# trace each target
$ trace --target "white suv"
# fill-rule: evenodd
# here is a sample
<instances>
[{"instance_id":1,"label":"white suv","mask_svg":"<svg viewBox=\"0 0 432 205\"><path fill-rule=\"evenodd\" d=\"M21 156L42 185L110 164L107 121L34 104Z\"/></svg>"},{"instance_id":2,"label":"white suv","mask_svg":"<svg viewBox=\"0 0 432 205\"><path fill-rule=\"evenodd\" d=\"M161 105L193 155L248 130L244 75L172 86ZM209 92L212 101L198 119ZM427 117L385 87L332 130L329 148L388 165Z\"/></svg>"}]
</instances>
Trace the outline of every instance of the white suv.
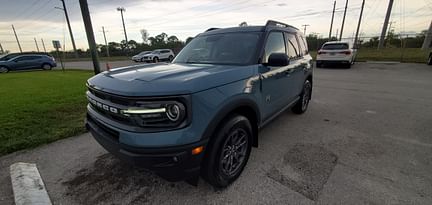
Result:
<instances>
[{"instance_id":1,"label":"white suv","mask_svg":"<svg viewBox=\"0 0 432 205\"><path fill-rule=\"evenodd\" d=\"M334 41L330 42L324 43L321 49L317 52L316 65L318 67L322 67L324 64L329 63L345 64L349 69L353 63L355 59L356 51L355 49L351 49L349 43L347 42L337 41Z\"/></svg>"},{"instance_id":2,"label":"white suv","mask_svg":"<svg viewBox=\"0 0 432 205\"><path fill-rule=\"evenodd\" d=\"M143 61L156 63L160 61L167 61L171 62L174 58L175 55L171 49L158 49L153 51L149 54L147 54L142 57Z\"/></svg>"}]
</instances>

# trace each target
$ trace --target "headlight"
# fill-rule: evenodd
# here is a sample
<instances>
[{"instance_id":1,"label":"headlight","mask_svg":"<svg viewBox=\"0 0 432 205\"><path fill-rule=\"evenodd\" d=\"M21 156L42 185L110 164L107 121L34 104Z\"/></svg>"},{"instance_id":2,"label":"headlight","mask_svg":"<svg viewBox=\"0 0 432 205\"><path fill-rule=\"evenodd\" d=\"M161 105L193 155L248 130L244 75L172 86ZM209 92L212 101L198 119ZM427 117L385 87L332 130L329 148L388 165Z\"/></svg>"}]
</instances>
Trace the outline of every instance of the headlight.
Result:
<instances>
[{"instance_id":1,"label":"headlight","mask_svg":"<svg viewBox=\"0 0 432 205\"><path fill-rule=\"evenodd\" d=\"M168 101L164 102L149 102L141 104L139 107L134 107L123 110L121 110L121 114L130 118L136 122L139 125L143 127L175 127L180 126L184 122L187 117L187 113L185 105L183 103L175 101Z\"/></svg>"}]
</instances>

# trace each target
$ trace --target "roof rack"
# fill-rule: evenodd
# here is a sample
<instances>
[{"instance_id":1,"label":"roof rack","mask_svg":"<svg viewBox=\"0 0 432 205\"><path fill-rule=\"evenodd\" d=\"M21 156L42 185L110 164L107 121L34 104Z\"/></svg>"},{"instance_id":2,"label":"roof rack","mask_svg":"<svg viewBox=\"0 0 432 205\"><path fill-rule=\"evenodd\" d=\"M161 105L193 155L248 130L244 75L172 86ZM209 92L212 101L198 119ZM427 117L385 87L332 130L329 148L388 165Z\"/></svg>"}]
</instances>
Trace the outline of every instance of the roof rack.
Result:
<instances>
[{"instance_id":1,"label":"roof rack","mask_svg":"<svg viewBox=\"0 0 432 205\"><path fill-rule=\"evenodd\" d=\"M272 20L268 20L265 26L265 27L272 26L280 27L291 28L298 30L299 29L295 27L284 23Z\"/></svg>"},{"instance_id":2,"label":"roof rack","mask_svg":"<svg viewBox=\"0 0 432 205\"><path fill-rule=\"evenodd\" d=\"M204 32L209 32L210 31L220 29L218 28L210 28L208 29Z\"/></svg>"}]
</instances>

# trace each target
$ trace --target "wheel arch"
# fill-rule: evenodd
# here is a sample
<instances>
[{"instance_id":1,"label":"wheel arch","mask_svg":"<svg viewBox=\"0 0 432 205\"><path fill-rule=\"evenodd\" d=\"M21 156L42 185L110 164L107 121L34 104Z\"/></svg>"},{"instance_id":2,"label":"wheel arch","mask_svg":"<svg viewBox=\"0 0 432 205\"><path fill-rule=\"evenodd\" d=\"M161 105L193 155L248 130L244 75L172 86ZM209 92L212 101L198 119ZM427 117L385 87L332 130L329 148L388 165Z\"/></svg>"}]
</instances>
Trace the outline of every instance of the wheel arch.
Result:
<instances>
[{"instance_id":1,"label":"wheel arch","mask_svg":"<svg viewBox=\"0 0 432 205\"><path fill-rule=\"evenodd\" d=\"M253 142L251 146L258 147L258 131L259 125L261 118L258 106L253 100L249 99L240 99L229 102L231 103L226 104L223 108L219 110L215 116L210 122L204 133L204 138L210 138L210 141L214 133L218 128L221 124L223 122L229 117L234 114L239 114L245 117L250 121L252 128Z\"/></svg>"}]
</instances>

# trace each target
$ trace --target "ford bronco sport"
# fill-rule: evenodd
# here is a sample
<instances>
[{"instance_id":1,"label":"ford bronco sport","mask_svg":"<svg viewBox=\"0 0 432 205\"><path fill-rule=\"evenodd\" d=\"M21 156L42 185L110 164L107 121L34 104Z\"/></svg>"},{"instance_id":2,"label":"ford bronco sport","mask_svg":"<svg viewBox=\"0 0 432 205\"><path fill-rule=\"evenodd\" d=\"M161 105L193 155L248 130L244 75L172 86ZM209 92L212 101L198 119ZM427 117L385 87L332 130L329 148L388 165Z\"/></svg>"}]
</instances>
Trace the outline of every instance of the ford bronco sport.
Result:
<instances>
[{"instance_id":1,"label":"ford bronco sport","mask_svg":"<svg viewBox=\"0 0 432 205\"><path fill-rule=\"evenodd\" d=\"M122 160L151 170L166 179L172 181L185 180L192 184L197 184L200 175L215 187L225 187L238 178L247 163L252 147L258 147L258 130L289 107L295 113L300 114L306 111L311 96L313 79L312 59L307 50L307 45L303 35L297 28L280 22L268 21L265 26L253 26L218 29L210 29L196 36L178 55L172 63L160 63L119 68L99 74L89 79L87 83L88 108L86 126L98 142L107 150Z\"/></svg>"}]
</instances>

